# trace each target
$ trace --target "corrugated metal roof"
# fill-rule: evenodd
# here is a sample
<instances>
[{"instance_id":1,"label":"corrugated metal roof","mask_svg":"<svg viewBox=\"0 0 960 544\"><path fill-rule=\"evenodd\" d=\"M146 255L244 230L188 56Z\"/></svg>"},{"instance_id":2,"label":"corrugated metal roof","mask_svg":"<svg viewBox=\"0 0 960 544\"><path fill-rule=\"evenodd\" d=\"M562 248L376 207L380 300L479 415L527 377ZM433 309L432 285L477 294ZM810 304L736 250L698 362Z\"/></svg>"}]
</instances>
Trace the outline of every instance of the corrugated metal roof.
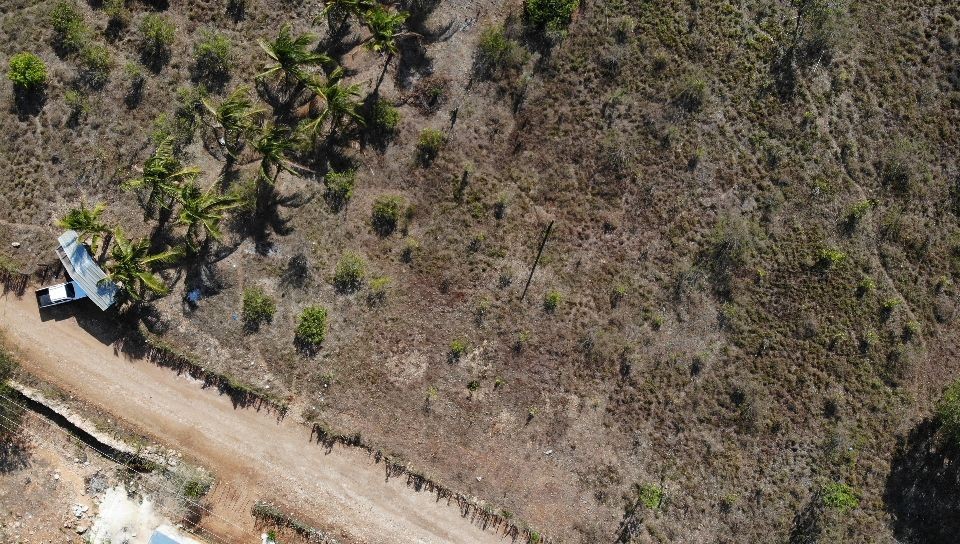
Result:
<instances>
[{"instance_id":1,"label":"corrugated metal roof","mask_svg":"<svg viewBox=\"0 0 960 544\"><path fill-rule=\"evenodd\" d=\"M101 310L107 310L115 301L118 288L113 282L106 280L107 275L96 263L85 246L79 242L77 233L69 229L58 238L60 246L57 251L58 256L63 264L69 275Z\"/></svg>"}]
</instances>

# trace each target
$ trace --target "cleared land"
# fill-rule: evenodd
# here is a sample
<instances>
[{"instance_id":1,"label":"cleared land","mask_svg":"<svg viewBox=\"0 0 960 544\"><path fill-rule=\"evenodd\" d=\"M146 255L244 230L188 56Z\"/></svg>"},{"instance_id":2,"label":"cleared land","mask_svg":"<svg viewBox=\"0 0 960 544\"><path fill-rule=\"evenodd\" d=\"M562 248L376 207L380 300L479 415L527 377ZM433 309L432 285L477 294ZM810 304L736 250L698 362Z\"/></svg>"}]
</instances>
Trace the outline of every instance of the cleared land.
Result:
<instances>
[{"instance_id":1,"label":"cleared land","mask_svg":"<svg viewBox=\"0 0 960 544\"><path fill-rule=\"evenodd\" d=\"M234 408L230 399L151 363L125 358L78 326L74 319L42 321L33 299L5 296L0 299L0 324L12 348L18 352L24 369L57 385L86 402L96 404L142 432L188 454L214 471L219 481L209 497L211 512L203 521L205 528L224 538L250 540L258 535L250 510L257 498L274 498L306 519L359 542L489 543L509 540L479 528L461 515L457 507L407 487L401 479L386 480L382 466L360 452L338 447L328 450L312 442L309 429L290 420L279 420L268 412Z\"/></svg>"}]
</instances>

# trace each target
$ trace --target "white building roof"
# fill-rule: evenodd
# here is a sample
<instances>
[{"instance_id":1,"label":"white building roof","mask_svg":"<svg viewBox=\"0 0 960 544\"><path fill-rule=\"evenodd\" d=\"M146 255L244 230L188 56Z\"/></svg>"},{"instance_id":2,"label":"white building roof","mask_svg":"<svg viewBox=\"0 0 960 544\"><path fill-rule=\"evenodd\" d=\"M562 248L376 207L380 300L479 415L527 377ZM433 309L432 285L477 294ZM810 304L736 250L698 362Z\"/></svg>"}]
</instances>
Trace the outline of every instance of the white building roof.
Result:
<instances>
[{"instance_id":1,"label":"white building roof","mask_svg":"<svg viewBox=\"0 0 960 544\"><path fill-rule=\"evenodd\" d=\"M116 285L107 279L107 275L96 263L85 246L79 242L77 233L69 229L58 238L59 246L57 253L68 274L97 306L102 310L106 310L115 302L118 289Z\"/></svg>"}]
</instances>

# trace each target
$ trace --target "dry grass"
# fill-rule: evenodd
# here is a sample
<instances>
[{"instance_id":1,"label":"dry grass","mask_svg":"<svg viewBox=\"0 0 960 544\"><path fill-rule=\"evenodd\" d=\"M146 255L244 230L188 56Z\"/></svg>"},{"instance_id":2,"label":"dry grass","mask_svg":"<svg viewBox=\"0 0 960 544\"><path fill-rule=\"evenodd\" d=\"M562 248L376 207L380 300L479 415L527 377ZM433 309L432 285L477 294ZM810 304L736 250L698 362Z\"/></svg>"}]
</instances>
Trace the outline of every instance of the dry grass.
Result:
<instances>
[{"instance_id":1,"label":"dry grass","mask_svg":"<svg viewBox=\"0 0 960 544\"><path fill-rule=\"evenodd\" d=\"M357 165L356 192L342 211L333 212L324 201L322 180L283 175L278 189L295 203L280 210L288 229L256 244L239 231L228 233L223 259L177 273L174 294L156 303L167 340L229 374L313 405L335 428L355 430L462 492L495 499L516 515L568 541L601 542L624 527L640 541L787 541L816 509L813 495L827 482L843 481L860 493L860 507L823 517L826 533L855 541L889 541L911 528L889 523L883 496L893 451L956 370L957 336L953 331L958 223L956 205L958 8L946 2L853 4L834 54L801 65L787 90L780 61L792 35L790 3L772 0L751 5L678 1L587 3L575 17L567 39L550 49L521 32L516 6L491 2L482 9L443 3L426 18L423 47L407 46L388 71L379 91L402 115L391 144L340 148L342 166ZM116 68L104 90L90 95L92 110L77 127L69 127L62 97L77 68L53 53L43 15L50 2L10 10L0 18L8 50L31 48L49 63L52 81L42 113L32 118L3 114L0 160L10 175L1 183L9 222L46 225L77 197L110 202L112 217L133 229L141 221L136 201L116 190L118 181L149 152L149 128L158 113L171 114L174 89L189 83L191 37L212 26L232 39L238 59L227 88L250 80L262 58L253 42L290 21L304 31L316 7L296 1L280 12L254 2L245 20L234 24L217 3L199 2L168 8L178 27L170 65L149 76L142 103L127 109L122 71ZM484 28L507 21L505 35L531 51L524 67L471 83L474 46ZM329 280L345 251L365 258L369 276L393 279L386 304L369 305L366 292L338 293ZM327 306L331 327L323 348L308 358L293 346L295 319L304 306ZM381 236L369 225L372 202L383 193L404 197L413 210L391 235ZM278 302L276 318L251 334L240 319L241 292L254 285ZM358 49L343 55L355 81L371 91L383 61ZM7 226L0 233L25 243L10 259L26 266L51 257L44 241ZM911 151L909 191L884 183L884 168L906 144ZM517 301L544 224L557 221L526 301ZM444 131L447 142L430 165L417 163L417 139L426 128ZM665 490L659 511L631 511L633 486L651 483ZM132 32L107 44L120 64L138 59ZM445 85L440 107L424 107L425 78ZM186 152L211 174L219 168L197 140ZM184 291L199 286L206 295L194 311L180 304ZM851 207L868 199L877 202L852 227L847 220ZM446 355L455 339L464 339L472 349L452 364ZM848 257L830 267L820 261L822 248L838 249ZM544 295L555 290L564 296L554 313L543 311ZM106 17L84 5L90 24L103 31ZM411 237L420 244L407 263L403 250ZM857 293L866 276L875 280L876 290ZM910 322L919 323L920 334L903 334ZM136 4L131 29L146 11ZM885 311L891 297L905 302ZM0 99L12 103L9 84Z\"/></svg>"}]
</instances>

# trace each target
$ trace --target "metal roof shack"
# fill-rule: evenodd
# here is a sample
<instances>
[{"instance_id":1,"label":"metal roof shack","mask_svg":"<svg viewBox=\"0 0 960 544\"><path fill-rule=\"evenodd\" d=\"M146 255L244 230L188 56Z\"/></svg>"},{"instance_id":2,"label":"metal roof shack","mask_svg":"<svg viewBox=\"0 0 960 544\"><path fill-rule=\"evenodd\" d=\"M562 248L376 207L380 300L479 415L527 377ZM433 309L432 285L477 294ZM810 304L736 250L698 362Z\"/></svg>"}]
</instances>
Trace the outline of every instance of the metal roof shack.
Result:
<instances>
[{"instance_id":1,"label":"metal roof shack","mask_svg":"<svg viewBox=\"0 0 960 544\"><path fill-rule=\"evenodd\" d=\"M115 302L118 289L116 284L107 279L107 274L97 265L86 246L80 242L77 232L69 229L58 238L59 246L57 250L57 254L71 279L75 281L92 301L102 310L106 310Z\"/></svg>"}]
</instances>

